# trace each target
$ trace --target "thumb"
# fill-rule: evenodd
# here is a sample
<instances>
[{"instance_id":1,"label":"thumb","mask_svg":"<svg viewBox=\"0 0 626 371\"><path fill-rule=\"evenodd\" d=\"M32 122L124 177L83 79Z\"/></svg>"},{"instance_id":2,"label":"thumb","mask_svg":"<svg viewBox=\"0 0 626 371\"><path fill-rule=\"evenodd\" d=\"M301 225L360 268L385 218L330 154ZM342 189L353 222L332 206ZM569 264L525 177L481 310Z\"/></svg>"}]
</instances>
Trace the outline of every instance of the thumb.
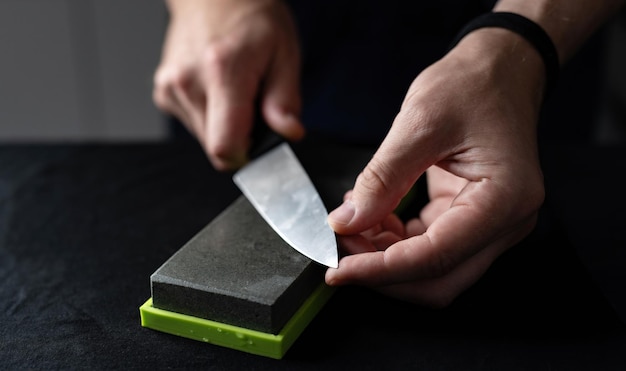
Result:
<instances>
[{"instance_id":1,"label":"thumb","mask_svg":"<svg viewBox=\"0 0 626 371\"><path fill-rule=\"evenodd\" d=\"M426 158L416 151L422 146L407 143L408 136L394 124L391 130L373 157L357 178L353 189L344 200L343 204L329 214L328 221L331 227L339 234L355 234L360 233L379 223L394 210L415 182L428 166L428 160L420 160Z\"/></svg>"}]
</instances>

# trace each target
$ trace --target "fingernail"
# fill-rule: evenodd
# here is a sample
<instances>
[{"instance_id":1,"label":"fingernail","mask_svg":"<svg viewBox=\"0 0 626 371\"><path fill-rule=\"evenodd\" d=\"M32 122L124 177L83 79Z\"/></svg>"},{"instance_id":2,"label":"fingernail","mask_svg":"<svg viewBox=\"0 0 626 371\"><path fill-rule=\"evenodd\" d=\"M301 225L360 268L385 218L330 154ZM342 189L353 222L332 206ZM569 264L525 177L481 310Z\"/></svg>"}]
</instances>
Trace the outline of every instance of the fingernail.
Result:
<instances>
[{"instance_id":1,"label":"fingernail","mask_svg":"<svg viewBox=\"0 0 626 371\"><path fill-rule=\"evenodd\" d=\"M349 200L346 201L336 209L332 211L329 215L329 222L335 224L348 225L354 216L355 212L355 208L353 203Z\"/></svg>"}]
</instances>

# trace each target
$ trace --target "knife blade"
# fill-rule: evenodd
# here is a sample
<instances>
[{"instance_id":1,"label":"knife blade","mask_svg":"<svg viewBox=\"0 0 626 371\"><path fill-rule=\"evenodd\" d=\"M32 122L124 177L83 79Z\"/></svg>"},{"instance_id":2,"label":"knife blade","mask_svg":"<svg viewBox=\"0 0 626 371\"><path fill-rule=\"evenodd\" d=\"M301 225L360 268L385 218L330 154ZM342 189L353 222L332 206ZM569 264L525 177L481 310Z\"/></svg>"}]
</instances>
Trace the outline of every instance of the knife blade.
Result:
<instances>
[{"instance_id":1,"label":"knife blade","mask_svg":"<svg viewBox=\"0 0 626 371\"><path fill-rule=\"evenodd\" d=\"M329 267L338 267L338 261L337 244L335 234L327 222L328 212L310 178L287 142L282 142L252 160L233 175L234 182L259 213L278 235L296 250L314 261Z\"/></svg>"}]
</instances>

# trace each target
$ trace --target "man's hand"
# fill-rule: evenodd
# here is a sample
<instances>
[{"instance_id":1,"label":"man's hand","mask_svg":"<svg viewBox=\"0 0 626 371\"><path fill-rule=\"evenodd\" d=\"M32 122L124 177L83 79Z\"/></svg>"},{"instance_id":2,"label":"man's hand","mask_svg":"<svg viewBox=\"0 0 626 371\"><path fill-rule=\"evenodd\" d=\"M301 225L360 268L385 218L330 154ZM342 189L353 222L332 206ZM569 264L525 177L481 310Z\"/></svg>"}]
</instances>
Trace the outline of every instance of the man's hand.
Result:
<instances>
[{"instance_id":1,"label":"man's hand","mask_svg":"<svg viewBox=\"0 0 626 371\"><path fill-rule=\"evenodd\" d=\"M171 16L160 64L155 73L153 99L159 108L177 117L200 142L215 168L225 170L237 168L246 162L250 135L257 102L265 120L272 129L288 139L297 140L305 134L299 119L301 105L299 89L300 59L295 28L290 13L281 0L170 0L168 4Z\"/></svg>"},{"instance_id":2,"label":"man's hand","mask_svg":"<svg viewBox=\"0 0 626 371\"><path fill-rule=\"evenodd\" d=\"M340 236L340 244L348 255L342 258L338 268L327 270L326 282L331 285L358 284L372 287L384 293L410 301L439 307L446 305L478 279L501 253L527 235L534 227L538 210L544 199L543 179L538 158L536 128L545 78L543 62L532 46L519 36L507 30L490 28L478 30L465 37L453 51L419 75L411 86L390 131L377 152L357 179L353 190L347 194L343 205L329 215L329 223ZM419 217L404 224L392 213L403 197L423 173L426 173L430 202L423 208Z\"/></svg>"}]
</instances>

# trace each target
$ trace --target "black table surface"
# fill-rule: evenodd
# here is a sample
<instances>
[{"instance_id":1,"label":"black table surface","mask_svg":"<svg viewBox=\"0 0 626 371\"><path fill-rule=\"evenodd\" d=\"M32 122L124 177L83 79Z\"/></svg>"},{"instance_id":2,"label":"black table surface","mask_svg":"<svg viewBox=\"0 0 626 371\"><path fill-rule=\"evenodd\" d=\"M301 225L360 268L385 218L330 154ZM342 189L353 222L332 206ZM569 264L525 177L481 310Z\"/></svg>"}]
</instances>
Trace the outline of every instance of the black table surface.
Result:
<instances>
[{"instance_id":1,"label":"black table surface","mask_svg":"<svg viewBox=\"0 0 626 371\"><path fill-rule=\"evenodd\" d=\"M617 175L626 171L626 148L562 145L544 157L547 196L536 231L502 256L479 282L446 309L434 310L407 304L359 287L340 288L280 361L190 340L144 328L140 324L139 307L150 295L149 275L239 195L228 174L214 172L198 146L187 141L153 144L0 144L0 369L160 369L173 368L230 369L291 369L562 370L626 370L626 239L624 218L626 181ZM335 153L337 163L350 161L351 154L364 150L347 148ZM317 152L304 146L299 155L314 168ZM349 185L351 179L337 179L338 188ZM318 169L329 170L332 166L322 164Z\"/></svg>"}]
</instances>

